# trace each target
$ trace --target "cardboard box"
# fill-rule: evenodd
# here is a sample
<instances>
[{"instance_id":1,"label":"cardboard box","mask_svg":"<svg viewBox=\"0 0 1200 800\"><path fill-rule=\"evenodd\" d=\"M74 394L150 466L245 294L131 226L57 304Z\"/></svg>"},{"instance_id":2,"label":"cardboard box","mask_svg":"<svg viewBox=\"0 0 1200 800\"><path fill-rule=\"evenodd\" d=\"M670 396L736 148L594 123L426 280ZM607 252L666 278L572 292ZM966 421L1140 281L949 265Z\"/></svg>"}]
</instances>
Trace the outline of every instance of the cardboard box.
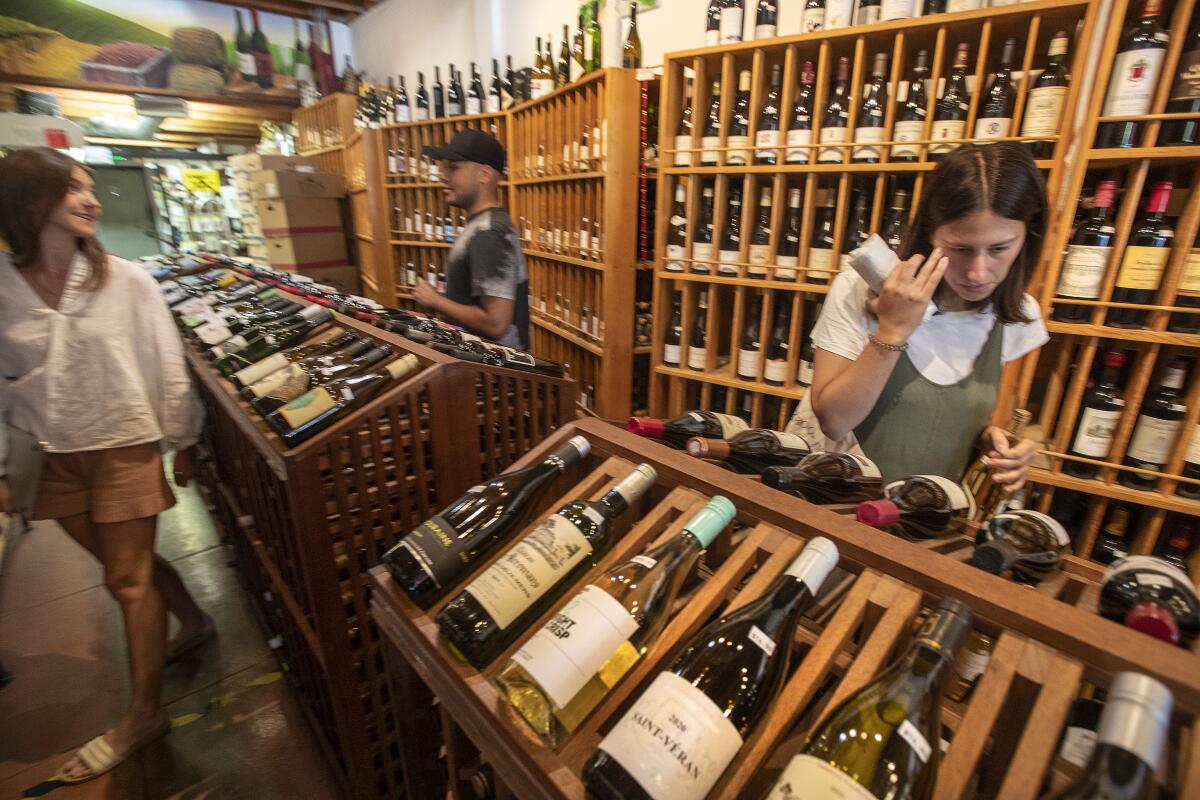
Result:
<instances>
[{"instance_id":1,"label":"cardboard box","mask_svg":"<svg viewBox=\"0 0 1200 800\"><path fill-rule=\"evenodd\" d=\"M339 201L325 198L290 198L292 199L262 200L256 201L257 220L261 227L264 236L290 236L321 233L343 233Z\"/></svg>"},{"instance_id":2,"label":"cardboard box","mask_svg":"<svg viewBox=\"0 0 1200 800\"><path fill-rule=\"evenodd\" d=\"M268 260L274 268L306 272L310 269L346 265L347 255L345 240L342 233L331 233L306 234L294 236L269 236L265 239L268 250Z\"/></svg>"},{"instance_id":3,"label":"cardboard box","mask_svg":"<svg viewBox=\"0 0 1200 800\"><path fill-rule=\"evenodd\" d=\"M345 191L342 176L328 173L313 173L290 171L267 170L255 173L252 192L255 198L260 200L287 198L339 198L345 195Z\"/></svg>"},{"instance_id":4,"label":"cardboard box","mask_svg":"<svg viewBox=\"0 0 1200 800\"><path fill-rule=\"evenodd\" d=\"M247 257L264 260L267 260L269 252L265 243L261 244L253 242L246 242Z\"/></svg>"},{"instance_id":5,"label":"cardboard box","mask_svg":"<svg viewBox=\"0 0 1200 800\"><path fill-rule=\"evenodd\" d=\"M265 154L249 153L229 157L228 162L234 169L250 173L265 170L291 170L311 172L316 172L319 168L316 157L286 156L275 154Z\"/></svg>"},{"instance_id":6,"label":"cardboard box","mask_svg":"<svg viewBox=\"0 0 1200 800\"><path fill-rule=\"evenodd\" d=\"M302 270L303 275L312 279L319 284L332 287L341 293L361 295L361 282L357 268L349 265L315 268Z\"/></svg>"}]
</instances>

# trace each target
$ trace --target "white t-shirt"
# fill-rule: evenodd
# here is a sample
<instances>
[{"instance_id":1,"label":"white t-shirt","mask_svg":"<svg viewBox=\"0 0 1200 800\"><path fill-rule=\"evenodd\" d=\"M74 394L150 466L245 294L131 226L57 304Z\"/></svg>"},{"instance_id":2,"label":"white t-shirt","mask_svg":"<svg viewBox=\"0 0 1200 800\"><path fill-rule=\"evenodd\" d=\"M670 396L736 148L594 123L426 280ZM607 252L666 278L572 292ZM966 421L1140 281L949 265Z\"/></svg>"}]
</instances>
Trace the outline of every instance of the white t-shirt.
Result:
<instances>
[{"instance_id":1,"label":"white t-shirt","mask_svg":"<svg viewBox=\"0 0 1200 800\"><path fill-rule=\"evenodd\" d=\"M927 317L910 338L907 354L913 364L924 377L937 385L952 385L969 375L993 325L995 315L990 306L983 309L957 312L939 312ZM812 334L814 346L852 360L856 360L868 344L868 333L877 330L878 320L866 309L870 290L862 277L851 269L836 275ZM1036 301L1027 293L1022 299L1022 311L1032 322L1004 325L1002 341L1002 363L1017 360L1050 340Z\"/></svg>"}]
</instances>

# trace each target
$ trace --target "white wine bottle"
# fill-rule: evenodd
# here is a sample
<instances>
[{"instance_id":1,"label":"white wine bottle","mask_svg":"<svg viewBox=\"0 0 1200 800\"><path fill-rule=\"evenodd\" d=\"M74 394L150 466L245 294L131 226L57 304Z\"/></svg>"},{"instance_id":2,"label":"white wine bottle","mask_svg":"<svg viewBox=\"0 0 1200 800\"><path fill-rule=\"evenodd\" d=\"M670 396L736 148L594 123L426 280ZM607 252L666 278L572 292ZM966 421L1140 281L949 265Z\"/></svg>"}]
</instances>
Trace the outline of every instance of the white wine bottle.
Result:
<instances>
[{"instance_id":1,"label":"white wine bottle","mask_svg":"<svg viewBox=\"0 0 1200 800\"><path fill-rule=\"evenodd\" d=\"M768 796L769 800L836 797L850 800L931 797L938 764L941 721L939 703L943 686L959 646L971 626L972 614L966 603L946 597L926 619L907 653L880 677L835 708L818 727L802 753L792 758Z\"/></svg>"},{"instance_id":2,"label":"white wine bottle","mask_svg":"<svg viewBox=\"0 0 1200 800\"><path fill-rule=\"evenodd\" d=\"M726 497L716 496L689 520L677 536L613 568L584 589L570 601L515 653L497 679L508 701L549 747L558 747L640 658L664 627L682 585L701 553L731 521L736 509Z\"/></svg>"},{"instance_id":3,"label":"white wine bottle","mask_svg":"<svg viewBox=\"0 0 1200 800\"><path fill-rule=\"evenodd\" d=\"M667 671L661 672L610 731L583 769L587 797L607 800L643 798L685 800L704 798L736 755L745 740L770 707L787 677L796 624L837 562L838 552L834 542L819 536L811 541L762 597L704 627Z\"/></svg>"}]
</instances>

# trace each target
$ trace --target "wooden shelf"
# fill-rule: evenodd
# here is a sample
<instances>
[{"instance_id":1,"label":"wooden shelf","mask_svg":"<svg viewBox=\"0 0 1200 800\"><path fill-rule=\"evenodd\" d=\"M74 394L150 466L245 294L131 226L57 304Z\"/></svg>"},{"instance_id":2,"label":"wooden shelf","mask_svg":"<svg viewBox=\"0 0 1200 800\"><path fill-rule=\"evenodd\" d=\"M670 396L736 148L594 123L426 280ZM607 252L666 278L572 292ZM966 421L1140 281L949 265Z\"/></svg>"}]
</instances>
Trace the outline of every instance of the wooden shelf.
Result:
<instances>
[{"instance_id":1,"label":"wooden shelf","mask_svg":"<svg viewBox=\"0 0 1200 800\"><path fill-rule=\"evenodd\" d=\"M679 280L690 282L764 289L793 291L814 294L827 294L830 288L829 284L815 284L800 282L753 278L735 278L716 275L709 275L690 272L678 272L659 269L655 273L656 278L666 280Z\"/></svg>"},{"instance_id":2,"label":"wooden shelf","mask_svg":"<svg viewBox=\"0 0 1200 800\"><path fill-rule=\"evenodd\" d=\"M340 143L323 147L306 149L297 147L297 153L302 157L315 157L344 150L345 142Z\"/></svg>"},{"instance_id":3,"label":"wooden shelf","mask_svg":"<svg viewBox=\"0 0 1200 800\"><path fill-rule=\"evenodd\" d=\"M543 315L531 309L530 316L531 321L539 327L552 333L598 356L604 356L603 343L595 341L582 335L578 329L548 315Z\"/></svg>"},{"instance_id":4,"label":"wooden shelf","mask_svg":"<svg viewBox=\"0 0 1200 800\"><path fill-rule=\"evenodd\" d=\"M584 267L601 271L605 270L606 264L603 258L597 259L584 259L523 246L522 251L527 258L536 258L549 260L580 267Z\"/></svg>"},{"instance_id":5,"label":"wooden shelf","mask_svg":"<svg viewBox=\"0 0 1200 800\"><path fill-rule=\"evenodd\" d=\"M1145 491L1134 489L1118 484L1108 484L1098 480L1077 478L1073 476L1040 468L1032 468L1029 473L1029 480L1040 483L1111 499L1193 516L1200 516L1200 501L1174 495L1164 495L1158 491Z\"/></svg>"},{"instance_id":6,"label":"wooden shelf","mask_svg":"<svg viewBox=\"0 0 1200 800\"><path fill-rule=\"evenodd\" d=\"M1189 334L1139 329L1116 328L1108 326L1062 322L1053 320L1046 320L1046 326L1049 333L1079 336L1089 336L1120 341L1143 342L1195 348L1200 347L1200 334Z\"/></svg>"},{"instance_id":7,"label":"wooden shelf","mask_svg":"<svg viewBox=\"0 0 1200 800\"><path fill-rule=\"evenodd\" d=\"M1157 165L1174 163L1181 164L1194 164L1200 157L1200 146L1180 146L1178 147L1154 147L1089 149L1084 152L1083 156L1090 165L1112 167L1144 160L1149 160Z\"/></svg>"},{"instance_id":8,"label":"wooden shelf","mask_svg":"<svg viewBox=\"0 0 1200 800\"><path fill-rule=\"evenodd\" d=\"M401 130L448 124L455 125L462 123L480 122L490 120L503 120L508 118L508 112L500 112L475 115L444 116L420 121L415 120L407 123L392 123L379 126L380 131Z\"/></svg>"},{"instance_id":9,"label":"wooden shelf","mask_svg":"<svg viewBox=\"0 0 1200 800\"><path fill-rule=\"evenodd\" d=\"M773 386L764 382L750 381L736 376L732 363L710 370L701 371L667 366L657 362L653 368L656 373L668 376L701 382L794 400L801 400L808 389L793 383L793 388Z\"/></svg>"},{"instance_id":10,"label":"wooden shelf","mask_svg":"<svg viewBox=\"0 0 1200 800\"><path fill-rule=\"evenodd\" d=\"M564 173L527 178L512 178L511 183L516 186L524 186L571 181L596 180L605 178L606 174L604 171L589 171L585 172Z\"/></svg>"},{"instance_id":11,"label":"wooden shelf","mask_svg":"<svg viewBox=\"0 0 1200 800\"><path fill-rule=\"evenodd\" d=\"M261 107L265 108L274 107L280 110L268 118L285 120L290 118L292 110L298 108L300 104L298 95L258 94L211 94L172 89L60 79L0 72L0 83L20 84L33 90L53 88L75 91L131 96L136 93L166 97L177 97L188 101L245 108Z\"/></svg>"},{"instance_id":12,"label":"wooden shelf","mask_svg":"<svg viewBox=\"0 0 1200 800\"><path fill-rule=\"evenodd\" d=\"M443 249L449 249L453 247L453 243L420 239L394 239L390 239L390 244L398 246L408 246L425 247Z\"/></svg>"}]
</instances>

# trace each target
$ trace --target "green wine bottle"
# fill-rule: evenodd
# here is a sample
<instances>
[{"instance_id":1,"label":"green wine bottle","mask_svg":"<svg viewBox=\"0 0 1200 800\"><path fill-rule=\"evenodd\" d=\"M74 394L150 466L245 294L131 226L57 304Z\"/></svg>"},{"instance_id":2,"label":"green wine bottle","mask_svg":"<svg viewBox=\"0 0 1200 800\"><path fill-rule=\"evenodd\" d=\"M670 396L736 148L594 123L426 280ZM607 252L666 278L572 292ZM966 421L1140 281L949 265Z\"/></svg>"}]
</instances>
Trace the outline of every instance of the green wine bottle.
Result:
<instances>
[{"instance_id":1,"label":"green wine bottle","mask_svg":"<svg viewBox=\"0 0 1200 800\"><path fill-rule=\"evenodd\" d=\"M799 798L836 797L857 800L931 797L940 754L941 724L939 701L957 649L971 628L972 614L966 603L946 597L926 619L906 654L873 682L835 708L819 726L802 753L792 758L768 796L769 800L795 800Z\"/></svg>"},{"instance_id":2,"label":"green wine bottle","mask_svg":"<svg viewBox=\"0 0 1200 800\"><path fill-rule=\"evenodd\" d=\"M588 797L609 800L641 798L704 798L736 755L746 737L766 713L786 680L796 625L837 562L838 552L834 542L819 536L811 541L762 597L703 628L668 671L661 672L602 741L585 766L583 776Z\"/></svg>"},{"instance_id":3,"label":"green wine bottle","mask_svg":"<svg viewBox=\"0 0 1200 800\"><path fill-rule=\"evenodd\" d=\"M308 358L335 353L362 340L357 333L346 331L330 339L281 351L235 373L230 380L238 387L245 388L284 368L290 364L301 362Z\"/></svg>"},{"instance_id":4,"label":"green wine bottle","mask_svg":"<svg viewBox=\"0 0 1200 800\"><path fill-rule=\"evenodd\" d=\"M248 341L246 346L231 352L226 352L213 363L223 376L230 377L235 373L274 354L287 349L301 342L318 329L333 320L332 314L326 309L317 306L313 306L300 313L295 323L289 326ZM311 309L319 309L313 313L306 313Z\"/></svg>"},{"instance_id":5,"label":"green wine bottle","mask_svg":"<svg viewBox=\"0 0 1200 800\"><path fill-rule=\"evenodd\" d=\"M312 370L336 366L347 363L363 355L372 349L375 341L360 339L350 334L349 342L343 347L326 352L303 357L291 362L285 354L276 354L250 368L254 369L272 359L280 359L284 366L257 380L241 389L241 395L252 402L273 392L275 388ZM297 351L297 347L287 353ZM230 380L236 380L236 375Z\"/></svg>"},{"instance_id":6,"label":"green wine bottle","mask_svg":"<svg viewBox=\"0 0 1200 800\"><path fill-rule=\"evenodd\" d=\"M276 384L268 391L254 399L251 404L261 414L265 416L295 399L311 389L326 385L335 380L357 374L374 366L393 354L392 347L380 346L371 349L361 355L339 364L317 367L307 370L300 370L298 375L290 375Z\"/></svg>"},{"instance_id":7,"label":"green wine bottle","mask_svg":"<svg viewBox=\"0 0 1200 800\"><path fill-rule=\"evenodd\" d=\"M656 480L657 474L650 465L640 464L597 501L577 500L566 504L502 555L494 564L474 580L439 612L436 618L442 636L453 654L481 669L497 657L558 595L576 577L591 566L594 557L610 545L613 522L635 503Z\"/></svg>"},{"instance_id":8,"label":"green wine bottle","mask_svg":"<svg viewBox=\"0 0 1200 800\"><path fill-rule=\"evenodd\" d=\"M557 747L586 717L646 651L664 627L683 582L701 554L732 519L736 509L726 497L716 496L687 522L679 535L613 568L582 590L515 653L497 679L508 701L549 747Z\"/></svg>"}]
</instances>

